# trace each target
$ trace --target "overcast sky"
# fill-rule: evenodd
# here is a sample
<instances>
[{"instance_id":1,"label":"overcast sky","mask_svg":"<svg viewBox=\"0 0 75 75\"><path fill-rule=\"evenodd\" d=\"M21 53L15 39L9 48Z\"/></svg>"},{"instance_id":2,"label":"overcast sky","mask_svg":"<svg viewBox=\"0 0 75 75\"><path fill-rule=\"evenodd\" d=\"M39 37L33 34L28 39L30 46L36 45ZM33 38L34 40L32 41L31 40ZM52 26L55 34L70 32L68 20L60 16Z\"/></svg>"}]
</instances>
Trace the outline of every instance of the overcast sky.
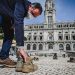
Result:
<instances>
[{"instance_id":1,"label":"overcast sky","mask_svg":"<svg viewBox=\"0 0 75 75\"><path fill-rule=\"evenodd\" d=\"M59 22L64 21L71 21L75 20L75 0L55 0L56 16L56 20ZM28 20L30 19L25 20L27 19L25 19L24 23L27 24L38 24L43 23L45 19L44 20L45 16L44 18L44 11L41 16L40 16L36 18ZM42 4L43 8L45 8L44 4L45 6L45 0L29 0L32 2L37 1L35 2L40 2Z\"/></svg>"}]
</instances>

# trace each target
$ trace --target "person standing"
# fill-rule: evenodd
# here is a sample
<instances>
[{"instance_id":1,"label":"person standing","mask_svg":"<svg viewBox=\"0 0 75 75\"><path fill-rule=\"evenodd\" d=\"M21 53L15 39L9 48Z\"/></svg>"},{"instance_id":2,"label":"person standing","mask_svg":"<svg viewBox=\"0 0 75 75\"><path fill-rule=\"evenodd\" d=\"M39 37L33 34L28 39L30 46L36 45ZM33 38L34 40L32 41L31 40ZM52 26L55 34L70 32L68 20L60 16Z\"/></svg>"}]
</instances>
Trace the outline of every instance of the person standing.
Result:
<instances>
[{"instance_id":1,"label":"person standing","mask_svg":"<svg viewBox=\"0 0 75 75\"><path fill-rule=\"evenodd\" d=\"M28 56L27 54L24 50L24 26L23 21L25 17L29 17L29 15L34 16L32 17L36 17L40 15L41 15L42 11L42 7L40 3L34 2L36 3L32 3L27 0L0 0L0 15L2 22L2 27L4 35L2 48L0 54L0 64L4 64L8 66L8 67L12 66L12 68L15 64L16 66L16 62L12 61L9 57L9 52L11 47L12 41L14 37L14 32L15 34L16 41L16 45L18 48L17 53L19 53L22 57L26 63L27 61Z\"/></svg>"}]
</instances>

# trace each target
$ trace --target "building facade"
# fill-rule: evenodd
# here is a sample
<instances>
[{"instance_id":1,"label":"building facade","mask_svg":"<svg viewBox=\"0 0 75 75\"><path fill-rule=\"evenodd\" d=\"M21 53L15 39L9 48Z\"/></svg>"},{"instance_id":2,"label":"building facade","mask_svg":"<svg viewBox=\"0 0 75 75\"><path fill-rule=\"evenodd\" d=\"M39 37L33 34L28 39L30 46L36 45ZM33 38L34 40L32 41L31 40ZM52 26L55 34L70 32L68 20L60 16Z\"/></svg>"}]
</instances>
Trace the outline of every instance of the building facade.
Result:
<instances>
[{"instance_id":1,"label":"building facade","mask_svg":"<svg viewBox=\"0 0 75 75\"><path fill-rule=\"evenodd\" d=\"M59 22L61 23L56 22L56 21L55 17L56 13L55 7L54 0L46 0L45 5L45 12L44 10L45 14L45 22L43 24L37 25L39 24L35 25L36 24L32 25L25 25L24 30L24 40L25 48L27 51L28 52L31 54L45 54L43 53L48 54L56 52L59 53L67 51L75 51L75 21L71 22Z\"/></svg>"}]
</instances>

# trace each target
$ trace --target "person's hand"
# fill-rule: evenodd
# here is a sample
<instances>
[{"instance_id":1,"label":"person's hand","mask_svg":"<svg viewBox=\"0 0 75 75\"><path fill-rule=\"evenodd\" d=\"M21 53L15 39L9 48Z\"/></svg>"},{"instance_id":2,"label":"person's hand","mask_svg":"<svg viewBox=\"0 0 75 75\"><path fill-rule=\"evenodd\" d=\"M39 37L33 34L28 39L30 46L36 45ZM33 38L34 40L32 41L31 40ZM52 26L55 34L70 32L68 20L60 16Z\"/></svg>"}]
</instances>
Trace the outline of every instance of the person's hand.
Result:
<instances>
[{"instance_id":1,"label":"person's hand","mask_svg":"<svg viewBox=\"0 0 75 75\"><path fill-rule=\"evenodd\" d=\"M19 47L17 52L19 56L21 56L24 60L26 63L28 56L26 52L25 52L24 48L20 47Z\"/></svg>"}]
</instances>

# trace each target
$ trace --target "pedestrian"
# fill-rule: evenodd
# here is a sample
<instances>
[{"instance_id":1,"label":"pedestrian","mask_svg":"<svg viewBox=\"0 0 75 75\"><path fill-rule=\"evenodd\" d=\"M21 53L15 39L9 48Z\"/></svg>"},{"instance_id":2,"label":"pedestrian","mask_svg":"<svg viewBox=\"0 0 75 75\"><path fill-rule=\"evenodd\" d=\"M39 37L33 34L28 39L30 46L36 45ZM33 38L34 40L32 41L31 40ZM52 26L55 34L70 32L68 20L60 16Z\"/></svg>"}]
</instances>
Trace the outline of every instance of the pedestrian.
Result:
<instances>
[{"instance_id":1,"label":"pedestrian","mask_svg":"<svg viewBox=\"0 0 75 75\"><path fill-rule=\"evenodd\" d=\"M24 25L23 23L24 17L29 17L27 18L34 16L32 17L36 17L40 15L41 15L42 11L42 7L40 3L34 2L36 3L32 3L27 0L0 0L0 19L2 23L1 22L3 32L4 34L3 43L2 48L0 54L0 64L3 64L9 67L11 66L12 67L16 65L16 62L15 62L9 58L9 52L11 47L12 41L14 37L14 33L15 35L16 41L16 45L18 49L17 52L18 54L19 52L19 56L21 56L24 60L24 62L27 62L28 60L28 56L26 52L24 50Z\"/></svg>"}]
</instances>

